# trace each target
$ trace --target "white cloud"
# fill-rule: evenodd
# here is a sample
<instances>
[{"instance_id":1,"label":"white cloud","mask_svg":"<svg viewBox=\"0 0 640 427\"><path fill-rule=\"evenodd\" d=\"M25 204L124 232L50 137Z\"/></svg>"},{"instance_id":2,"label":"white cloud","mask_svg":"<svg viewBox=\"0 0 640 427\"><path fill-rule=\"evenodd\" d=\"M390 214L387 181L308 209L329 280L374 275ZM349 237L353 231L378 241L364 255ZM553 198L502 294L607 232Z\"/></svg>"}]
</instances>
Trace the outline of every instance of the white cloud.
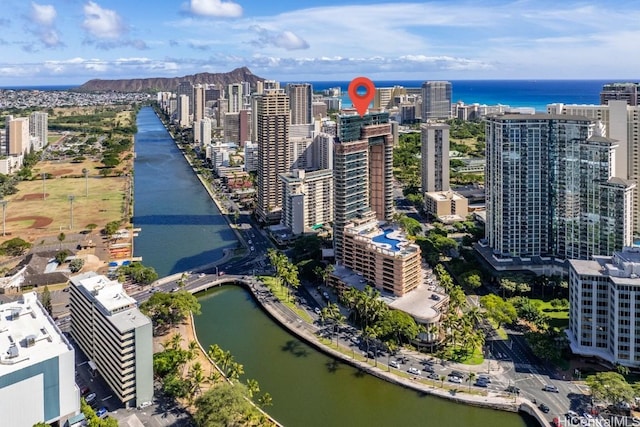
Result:
<instances>
[{"instance_id":1,"label":"white cloud","mask_svg":"<svg viewBox=\"0 0 640 427\"><path fill-rule=\"evenodd\" d=\"M213 0L190 0L188 10L192 13L196 15L208 17L238 17L242 16L243 10L240 5L231 1Z\"/></svg>"},{"instance_id":2,"label":"white cloud","mask_svg":"<svg viewBox=\"0 0 640 427\"><path fill-rule=\"evenodd\" d=\"M57 13L55 7L52 5L42 5L32 2L31 5L31 18L35 23L46 26L53 26Z\"/></svg>"},{"instance_id":3,"label":"white cloud","mask_svg":"<svg viewBox=\"0 0 640 427\"><path fill-rule=\"evenodd\" d=\"M127 33L128 29L119 15L113 10L103 8L93 1L90 1L84 5L84 18L83 27L89 35L98 39L118 39Z\"/></svg>"},{"instance_id":4,"label":"white cloud","mask_svg":"<svg viewBox=\"0 0 640 427\"><path fill-rule=\"evenodd\" d=\"M251 29L258 33L258 39L252 42L255 45L261 47L269 45L290 50L309 49L309 44L302 38L290 31L284 31L278 32L269 30L260 26L253 26Z\"/></svg>"}]
</instances>

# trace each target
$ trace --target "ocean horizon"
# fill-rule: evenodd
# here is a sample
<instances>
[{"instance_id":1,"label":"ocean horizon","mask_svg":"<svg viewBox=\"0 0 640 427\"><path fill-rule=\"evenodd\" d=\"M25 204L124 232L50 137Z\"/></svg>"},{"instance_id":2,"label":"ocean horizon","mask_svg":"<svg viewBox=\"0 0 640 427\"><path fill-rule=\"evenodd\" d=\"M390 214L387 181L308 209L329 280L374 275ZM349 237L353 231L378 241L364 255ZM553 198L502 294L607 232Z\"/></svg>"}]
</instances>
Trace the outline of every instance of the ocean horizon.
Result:
<instances>
[{"instance_id":1,"label":"ocean horizon","mask_svg":"<svg viewBox=\"0 0 640 427\"><path fill-rule=\"evenodd\" d=\"M526 80L449 80L452 84L452 102L462 101L466 104L507 105L513 107L528 107L533 108L537 111L546 111L546 105L553 103L576 104L599 104L599 94L604 84L615 82L629 82L634 80L605 79L591 80L561 80L530 79ZM311 83L315 92L319 92L334 87L341 87L342 93L343 107L350 107L351 103L347 91L350 81L334 80L325 81L307 81ZM28 90L61 91L77 88L81 85L27 85L0 88L7 90ZM425 80L374 80L375 87L385 87L402 86L406 88L419 88ZM281 81L282 87L288 83L304 83L303 81Z\"/></svg>"}]
</instances>

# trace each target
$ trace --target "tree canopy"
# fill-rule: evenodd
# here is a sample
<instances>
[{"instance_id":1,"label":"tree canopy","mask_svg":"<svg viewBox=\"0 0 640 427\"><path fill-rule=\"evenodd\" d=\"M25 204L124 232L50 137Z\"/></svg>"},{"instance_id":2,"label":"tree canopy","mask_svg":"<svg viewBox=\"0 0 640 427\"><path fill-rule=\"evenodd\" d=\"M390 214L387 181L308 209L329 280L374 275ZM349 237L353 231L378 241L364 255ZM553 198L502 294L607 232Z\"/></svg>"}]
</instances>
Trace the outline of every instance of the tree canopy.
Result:
<instances>
[{"instance_id":1,"label":"tree canopy","mask_svg":"<svg viewBox=\"0 0 640 427\"><path fill-rule=\"evenodd\" d=\"M625 402L629 403L633 402L635 393L631 385L627 383L626 379L621 374L611 371L609 372L600 372L593 375L589 375L585 380L586 384L590 387L593 399L608 404L616 404Z\"/></svg>"},{"instance_id":2,"label":"tree canopy","mask_svg":"<svg viewBox=\"0 0 640 427\"><path fill-rule=\"evenodd\" d=\"M251 404L248 398L249 394L246 385L239 383L220 383L207 391L195 400L196 411L194 419L197 426L206 427L247 426L256 425L260 425L264 416L256 407Z\"/></svg>"},{"instance_id":3,"label":"tree canopy","mask_svg":"<svg viewBox=\"0 0 640 427\"><path fill-rule=\"evenodd\" d=\"M508 324L514 322L517 318L516 308L508 301L506 301L499 296L494 294L489 294L480 298L480 304L486 311L487 317L491 319L500 326L504 324Z\"/></svg>"},{"instance_id":4,"label":"tree canopy","mask_svg":"<svg viewBox=\"0 0 640 427\"><path fill-rule=\"evenodd\" d=\"M190 313L199 314L201 308L200 304L195 296L186 291L179 291L170 293L160 292L156 292L146 301L140 305L140 310L146 315L150 317L154 325L154 331L159 332L163 331L168 327L184 321Z\"/></svg>"}]
</instances>

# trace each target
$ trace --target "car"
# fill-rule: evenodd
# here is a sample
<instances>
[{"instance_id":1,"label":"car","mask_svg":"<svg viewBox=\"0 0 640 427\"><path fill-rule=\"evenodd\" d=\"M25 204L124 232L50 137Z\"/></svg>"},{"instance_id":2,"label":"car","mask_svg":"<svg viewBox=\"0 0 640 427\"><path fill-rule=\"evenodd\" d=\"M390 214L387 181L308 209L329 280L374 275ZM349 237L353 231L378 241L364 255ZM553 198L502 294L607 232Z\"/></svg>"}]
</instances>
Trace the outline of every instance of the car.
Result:
<instances>
[{"instance_id":1,"label":"car","mask_svg":"<svg viewBox=\"0 0 640 427\"><path fill-rule=\"evenodd\" d=\"M256 250L255 249L254 246L251 246L250 248L250 252L251 250L252 252Z\"/></svg>"},{"instance_id":2,"label":"car","mask_svg":"<svg viewBox=\"0 0 640 427\"><path fill-rule=\"evenodd\" d=\"M437 373L433 372L426 376L430 379L435 380L440 380L440 376Z\"/></svg>"},{"instance_id":3,"label":"car","mask_svg":"<svg viewBox=\"0 0 640 427\"><path fill-rule=\"evenodd\" d=\"M574 418L578 418L579 416L580 415L576 412L572 410L569 410L566 414L566 418L573 420Z\"/></svg>"},{"instance_id":4,"label":"car","mask_svg":"<svg viewBox=\"0 0 640 427\"><path fill-rule=\"evenodd\" d=\"M201 278L205 277L205 273L201 273L197 276L200 278Z\"/></svg>"},{"instance_id":5,"label":"car","mask_svg":"<svg viewBox=\"0 0 640 427\"><path fill-rule=\"evenodd\" d=\"M142 402L139 406L138 404L138 409L143 409L147 407L152 405L152 402L148 401L144 402Z\"/></svg>"},{"instance_id":6,"label":"car","mask_svg":"<svg viewBox=\"0 0 640 427\"><path fill-rule=\"evenodd\" d=\"M175 287L171 289L171 292L174 293L179 291L179 288L177 287Z\"/></svg>"},{"instance_id":7,"label":"car","mask_svg":"<svg viewBox=\"0 0 640 427\"><path fill-rule=\"evenodd\" d=\"M416 375L420 375L421 371L414 367L409 367L407 371L411 374Z\"/></svg>"},{"instance_id":8,"label":"car","mask_svg":"<svg viewBox=\"0 0 640 427\"><path fill-rule=\"evenodd\" d=\"M249 246L250 245L252 244L252 240L250 238L248 241Z\"/></svg>"},{"instance_id":9,"label":"car","mask_svg":"<svg viewBox=\"0 0 640 427\"><path fill-rule=\"evenodd\" d=\"M94 401L96 398L96 393L89 393L85 398L86 403L90 403Z\"/></svg>"},{"instance_id":10,"label":"car","mask_svg":"<svg viewBox=\"0 0 640 427\"><path fill-rule=\"evenodd\" d=\"M458 384L462 383L462 379L460 377L454 376L449 376L449 380L447 381L454 383L458 383Z\"/></svg>"},{"instance_id":11,"label":"car","mask_svg":"<svg viewBox=\"0 0 640 427\"><path fill-rule=\"evenodd\" d=\"M550 411L550 408L546 405L543 403L542 402L539 406L539 408L542 412L547 413Z\"/></svg>"},{"instance_id":12,"label":"car","mask_svg":"<svg viewBox=\"0 0 640 427\"><path fill-rule=\"evenodd\" d=\"M463 378L464 377L464 373L461 372L456 370L454 370L448 375L450 376L454 376L459 378Z\"/></svg>"},{"instance_id":13,"label":"car","mask_svg":"<svg viewBox=\"0 0 640 427\"><path fill-rule=\"evenodd\" d=\"M474 386L480 387L484 387L484 388L488 387L488 383L485 381L481 381L479 378L474 384Z\"/></svg>"},{"instance_id":14,"label":"car","mask_svg":"<svg viewBox=\"0 0 640 427\"><path fill-rule=\"evenodd\" d=\"M510 393L518 394L520 393L520 389L518 387L511 385L506 388L506 391Z\"/></svg>"},{"instance_id":15,"label":"car","mask_svg":"<svg viewBox=\"0 0 640 427\"><path fill-rule=\"evenodd\" d=\"M544 384L543 391L551 392L558 393L559 393L559 389L555 386L554 385L546 384L545 386Z\"/></svg>"},{"instance_id":16,"label":"car","mask_svg":"<svg viewBox=\"0 0 640 427\"><path fill-rule=\"evenodd\" d=\"M108 412L106 408L104 407L102 407L96 411L96 416L100 418L103 418L107 416L107 412Z\"/></svg>"},{"instance_id":17,"label":"car","mask_svg":"<svg viewBox=\"0 0 640 427\"><path fill-rule=\"evenodd\" d=\"M424 365L423 370L426 372L431 373L435 372L435 368L431 365Z\"/></svg>"},{"instance_id":18,"label":"car","mask_svg":"<svg viewBox=\"0 0 640 427\"><path fill-rule=\"evenodd\" d=\"M389 364L389 366L394 368L398 369L400 368L400 364L399 362L395 360L391 360Z\"/></svg>"},{"instance_id":19,"label":"car","mask_svg":"<svg viewBox=\"0 0 640 427\"><path fill-rule=\"evenodd\" d=\"M320 308L316 307L315 306L314 311L315 313L319 315L321 314L321 312Z\"/></svg>"},{"instance_id":20,"label":"car","mask_svg":"<svg viewBox=\"0 0 640 427\"><path fill-rule=\"evenodd\" d=\"M480 380L484 381L488 383L491 383L491 377L487 374L480 374L477 379Z\"/></svg>"},{"instance_id":21,"label":"car","mask_svg":"<svg viewBox=\"0 0 640 427\"><path fill-rule=\"evenodd\" d=\"M149 292L151 293L155 293L159 291L157 288L154 287L150 289Z\"/></svg>"},{"instance_id":22,"label":"car","mask_svg":"<svg viewBox=\"0 0 640 427\"><path fill-rule=\"evenodd\" d=\"M439 295L435 294L431 294L431 299L435 300L437 301L441 299Z\"/></svg>"},{"instance_id":23,"label":"car","mask_svg":"<svg viewBox=\"0 0 640 427\"><path fill-rule=\"evenodd\" d=\"M81 391L81 395L84 396L90 393L90 391L89 387L85 386L83 386L80 391Z\"/></svg>"}]
</instances>

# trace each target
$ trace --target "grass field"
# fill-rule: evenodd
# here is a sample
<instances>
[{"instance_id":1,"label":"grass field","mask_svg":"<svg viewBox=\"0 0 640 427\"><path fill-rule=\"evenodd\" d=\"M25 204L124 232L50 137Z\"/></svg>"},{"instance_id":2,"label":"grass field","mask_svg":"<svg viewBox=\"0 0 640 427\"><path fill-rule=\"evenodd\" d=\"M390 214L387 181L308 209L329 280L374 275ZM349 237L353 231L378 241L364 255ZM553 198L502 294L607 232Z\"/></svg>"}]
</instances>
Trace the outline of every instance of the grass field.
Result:
<instances>
[{"instance_id":1,"label":"grass field","mask_svg":"<svg viewBox=\"0 0 640 427\"><path fill-rule=\"evenodd\" d=\"M541 311L550 318L549 322L549 326L564 329L568 327L569 323L569 309L556 309L552 307L549 301L544 301L540 299L531 299L531 302L538 305Z\"/></svg>"},{"instance_id":2,"label":"grass field","mask_svg":"<svg viewBox=\"0 0 640 427\"><path fill-rule=\"evenodd\" d=\"M5 228L7 236L1 237L2 241L15 237L20 237L28 241L34 241L42 236L55 234L61 231L82 231L89 223L97 224L100 229L109 222L123 219L124 192L128 184L128 177L112 177L102 178L89 161L82 164L44 162L37 164L35 176L43 172L50 173L55 177L43 180L23 181L18 184L19 193L7 197ZM83 177L82 170L85 166L90 172L87 180ZM70 230L72 206L73 208L73 230ZM62 178L70 175L81 176L77 178ZM75 196L72 204L69 199L69 195ZM46 197L43 199L43 183ZM88 186L88 196L85 195Z\"/></svg>"}]
</instances>

